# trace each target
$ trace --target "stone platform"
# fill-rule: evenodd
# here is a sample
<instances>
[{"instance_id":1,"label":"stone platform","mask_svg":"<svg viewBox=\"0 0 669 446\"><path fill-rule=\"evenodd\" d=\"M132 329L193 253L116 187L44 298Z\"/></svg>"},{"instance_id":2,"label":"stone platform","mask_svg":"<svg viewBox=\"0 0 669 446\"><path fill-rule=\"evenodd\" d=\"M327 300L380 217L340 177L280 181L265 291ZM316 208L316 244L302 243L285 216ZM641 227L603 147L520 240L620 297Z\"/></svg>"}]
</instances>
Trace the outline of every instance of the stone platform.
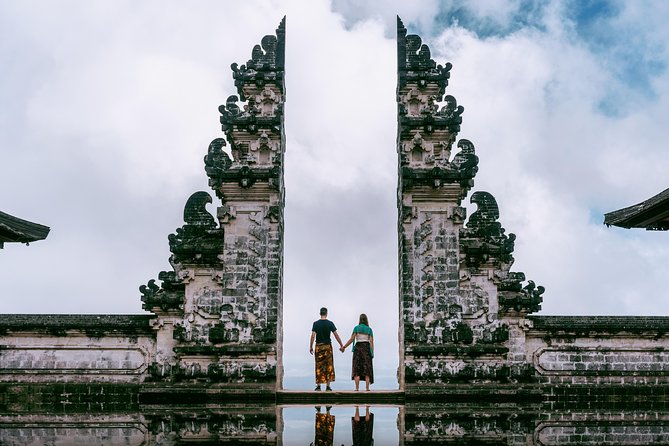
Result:
<instances>
[{"instance_id":1,"label":"stone platform","mask_svg":"<svg viewBox=\"0 0 669 446\"><path fill-rule=\"evenodd\" d=\"M400 405L404 404L405 398L405 392L398 390L372 390L368 392L363 390L359 391L311 391L283 390L276 393L276 400L277 404L286 405L339 404L350 404L385 405Z\"/></svg>"}]
</instances>

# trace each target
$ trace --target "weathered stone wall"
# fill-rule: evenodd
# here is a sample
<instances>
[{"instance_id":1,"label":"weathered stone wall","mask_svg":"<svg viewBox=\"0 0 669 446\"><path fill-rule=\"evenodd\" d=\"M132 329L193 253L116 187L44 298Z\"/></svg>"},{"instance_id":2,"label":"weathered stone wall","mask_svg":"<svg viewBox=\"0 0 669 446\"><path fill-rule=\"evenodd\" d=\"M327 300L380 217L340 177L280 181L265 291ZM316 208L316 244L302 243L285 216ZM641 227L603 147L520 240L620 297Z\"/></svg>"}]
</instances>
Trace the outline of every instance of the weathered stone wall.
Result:
<instances>
[{"instance_id":1,"label":"weathered stone wall","mask_svg":"<svg viewBox=\"0 0 669 446\"><path fill-rule=\"evenodd\" d=\"M587 384L591 385L610 384L632 385L669 384L669 318L659 317L575 317L553 316L533 316L528 318L528 325L524 345L526 362L532 366L541 383L557 385Z\"/></svg>"},{"instance_id":2,"label":"weathered stone wall","mask_svg":"<svg viewBox=\"0 0 669 446\"><path fill-rule=\"evenodd\" d=\"M149 366L154 360L156 345L150 316L80 315L4 315L0 321L0 382L75 382L79 381L98 382L136 383L144 380L147 375Z\"/></svg>"}]
</instances>

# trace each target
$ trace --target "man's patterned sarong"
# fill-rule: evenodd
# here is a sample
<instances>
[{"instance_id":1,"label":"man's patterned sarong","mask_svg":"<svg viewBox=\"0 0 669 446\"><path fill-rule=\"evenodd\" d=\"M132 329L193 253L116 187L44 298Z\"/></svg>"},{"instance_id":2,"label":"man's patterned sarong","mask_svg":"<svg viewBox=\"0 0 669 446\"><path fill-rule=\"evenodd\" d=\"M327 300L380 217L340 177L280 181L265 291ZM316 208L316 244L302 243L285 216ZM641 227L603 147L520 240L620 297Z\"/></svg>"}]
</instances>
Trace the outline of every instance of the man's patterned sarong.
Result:
<instances>
[{"instance_id":1,"label":"man's patterned sarong","mask_svg":"<svg viewBox=\"0 0 669 446\"><path fill-rule=\"evenodd\" d=\"M316 446L332 446L333 444L335 423L335 417L328 412L323 414L324 413L317 412L315 418L315 440L313 444Z\"/></svg>"},{"instance_id":2,"label":"man's patterned sarong","mask_svg":"<svg viewBox=\"0 0 669 446\"><path fill-rule=\"evenodd\" d=\"M315 355L315 368L316 384L326 384L335 381L335 373L333 363L333 352L331 344L316 344Z\"/></svg>"}]
</instances>

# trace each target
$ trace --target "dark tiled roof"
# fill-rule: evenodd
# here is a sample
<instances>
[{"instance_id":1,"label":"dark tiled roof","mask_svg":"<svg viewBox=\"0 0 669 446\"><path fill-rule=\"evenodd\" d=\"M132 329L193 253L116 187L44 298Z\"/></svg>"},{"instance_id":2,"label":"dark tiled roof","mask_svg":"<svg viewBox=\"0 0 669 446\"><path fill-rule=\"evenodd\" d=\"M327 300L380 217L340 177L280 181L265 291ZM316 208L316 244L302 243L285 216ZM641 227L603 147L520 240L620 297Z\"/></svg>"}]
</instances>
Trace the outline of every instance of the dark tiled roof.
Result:
<instances>
[{"instance_id":1,"label":"dark tiled roof","mask_svg":"<svg viewBox=\"0 0 669 446\"><path fill-rule=\"evenodd\" d=\"M49 227L18 218L0 211L0 249L7 242L14 242L27 243L45 239L50 231Z\"/></svg>"},{"instance_id":2,"label":"dark tiled roof","mask_svg":"<svg viewBox=\"0 0 669 446\"><path fill-rule=\"evenodd\" d=\"M0 334L15 331L33 331L58 335L64 335L66 330L79 330L95 335L118 333L123 334L151 334L153 330L150 325L150 320L155 316L142 314L132 315L107 315L85 314L0 314Z\"/></svg>"},{"instance_id":3,"label":"dark tiled roof","mask_svg":"<svg viewBox=\"0 0 669 446\"><path fill-rule=\"evenodd\" d=\"M605 214L604 224L617 226L625 228L643 228L653 230L669 230L669 189L666 190L647 200L635 205L631 206Z\"/></svg>"},{"instance_id":4,"label":"dark tiled roof","mask_svg":"<svg viewBox=\"0 0 669 446\"><path fill-rule=\"evenodd\" d=\"M647 316L532 316L528 317L533 323L533 330L538 331L573 333L578 333L582 334L599 332L602 333L618 333L622 332L631 333L641 333L645 332L664 333L669 333L669 317Z\"/></svg>"}]
</instances>

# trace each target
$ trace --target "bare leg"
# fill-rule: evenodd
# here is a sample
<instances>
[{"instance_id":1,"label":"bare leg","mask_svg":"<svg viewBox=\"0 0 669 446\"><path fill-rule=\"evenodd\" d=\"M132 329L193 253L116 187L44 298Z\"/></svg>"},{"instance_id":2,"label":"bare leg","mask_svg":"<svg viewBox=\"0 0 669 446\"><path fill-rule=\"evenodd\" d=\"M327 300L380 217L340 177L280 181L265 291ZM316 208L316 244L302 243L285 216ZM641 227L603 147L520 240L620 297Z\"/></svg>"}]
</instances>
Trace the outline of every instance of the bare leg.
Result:
<instances>
[{"instance_id":1,"label":"bare leg","mask_svg":"<svg viewBox=\"0 0 669 446\"><path fill-rule=\"evenodd\" d=\"M357 391L359 390L360 376L355 376L354 378L355 386L355 390Z\"/></svg>"},{"instance_id":2,"label":"bare leg","mask_svg":"<svg viewBox=\"0 0 669 446\"><path fill-rule=\"evenodd\" d=\"M369 391L370 389L370 378L369 376L365 376L366 387L366 391Z\"/></svg>"}]
</instances>

